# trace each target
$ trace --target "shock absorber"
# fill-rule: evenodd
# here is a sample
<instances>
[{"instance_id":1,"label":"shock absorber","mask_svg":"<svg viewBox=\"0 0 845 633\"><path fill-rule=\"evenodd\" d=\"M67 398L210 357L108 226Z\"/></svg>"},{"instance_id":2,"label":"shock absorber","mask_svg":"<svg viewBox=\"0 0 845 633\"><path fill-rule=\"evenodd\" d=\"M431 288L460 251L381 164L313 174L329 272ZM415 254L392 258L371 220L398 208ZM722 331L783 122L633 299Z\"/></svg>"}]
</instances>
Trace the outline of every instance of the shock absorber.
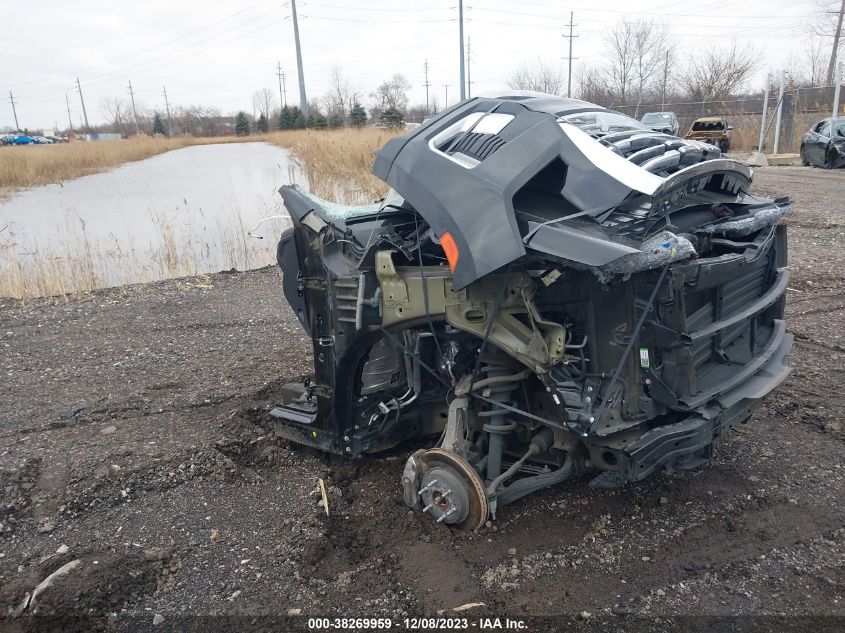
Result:
<instances>
[{"instance_id":1,"label":"shock absorber","mask_svg":"<svg viewBox=\"0 0 845 633\"><path fill-rule=\"evenodd\" d=\"M497 478L501 473L504 436L516 429L516 423L506 417L508 413L507 409L491 403L489 409L478 413L479 417L487 419L482 429L489 434L488 454L486 465L486 477L487 483ZM489 399L498 402L514 406L511 396L512 392L518 387L518 381L510 369L494 365L487 365L482 368L482 372L487 375L485 382L489 381Z\"/></svg>"}]
</instances>

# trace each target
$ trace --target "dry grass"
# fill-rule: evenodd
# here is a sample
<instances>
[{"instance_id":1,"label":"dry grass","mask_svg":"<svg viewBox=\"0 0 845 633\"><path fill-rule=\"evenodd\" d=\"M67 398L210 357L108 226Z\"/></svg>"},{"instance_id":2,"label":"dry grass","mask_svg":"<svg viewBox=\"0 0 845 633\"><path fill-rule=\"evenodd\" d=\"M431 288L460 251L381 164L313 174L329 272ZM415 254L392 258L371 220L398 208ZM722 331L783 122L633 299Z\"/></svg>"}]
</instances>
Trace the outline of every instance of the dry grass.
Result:
<instances>
[{"instance_id":1,"label":"dry grass","mask_svg":"<svg viewBox=\"0 0 845 633\"><path fill-rule=\"evenodd\" d=\"M291 150L302 165L308 179L310 190L316 195L340 203L350 204L371 202L384 196L388 186L370 173L375 153L391 138L402 131L366 127L323 131L305 130L274 132L260 138Z\"/></svg>"},{"instance_id":2,"label":"dry grass","mask_svg":"<svg viewBox=\"0 0 845 633\"><path fill-rule=\"evenodd\" d=\"M74 142L54 145L5 147L0 150L0 193L8 193L15 190L62 181L111 168L124 163L139 160L164 152L191 144L194 139L171 139L148 137L138 137L130 140L93 142Z\"/></svg>"}]
</instances>

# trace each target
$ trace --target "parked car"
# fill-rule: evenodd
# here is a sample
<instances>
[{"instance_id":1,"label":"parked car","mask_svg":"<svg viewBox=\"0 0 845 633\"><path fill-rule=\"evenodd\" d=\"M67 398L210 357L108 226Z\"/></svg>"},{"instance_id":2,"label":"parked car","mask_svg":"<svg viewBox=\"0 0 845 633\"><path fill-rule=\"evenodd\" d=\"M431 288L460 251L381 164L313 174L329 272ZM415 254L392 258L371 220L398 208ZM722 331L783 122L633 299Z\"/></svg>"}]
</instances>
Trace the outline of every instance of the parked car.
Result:
<instances>
[{"instance_id":1,"label":"parked car","mask_svg":"<svg viewBox=\"0 0 845 633\"><path fill-rule=\"evenodd\" d=\"M651 112L645 114L640 121L651 130L677 136L680 130L680 124L674 112Z\"/></svg>"},{"instance_id":2,"label":"parked car","mask_svg":"<svg viewBox=\"0 0 845 633\"><path fill-rule=\"evenodd\" d=\"M716 116L702 117L695 120L684 138L694 140L705 142L718 147L724 153L730 150L730 132L733 128L728 123L724 117Z\"/></svg>"},{"instance_id":3,"label":"parked car","mask_svg":"<svg viewBox=\"0 0 845 633\"><path fill-rule=\"evenodd\" d=\"M14 135L8 138L9 144L14 145L23 145L32 144L35 142L33 138L29 136L25 135Z\"/></svg>"},{"instance_id":4,"label":"parked car","mask_svg":"<svg viewBox=\"0 0 845 633\"><path fill-rule=\"evenodd\" d=\"M845 167L845 117L836 117L834 118L826 118L815 125L803 136L800 152L802 165L813 165L828 169Z\"/></svg>"},{"instance_id":5,"label":"parked car","mask_svg":"<svg viewBox=\"0 0 845 633\"><path fill-rule=\"evenodd\" d=\"M51 144L54 142L53 141L43 136L33 136L32 138L34 143L37 144Z\"/></svg>"}]
</instances>

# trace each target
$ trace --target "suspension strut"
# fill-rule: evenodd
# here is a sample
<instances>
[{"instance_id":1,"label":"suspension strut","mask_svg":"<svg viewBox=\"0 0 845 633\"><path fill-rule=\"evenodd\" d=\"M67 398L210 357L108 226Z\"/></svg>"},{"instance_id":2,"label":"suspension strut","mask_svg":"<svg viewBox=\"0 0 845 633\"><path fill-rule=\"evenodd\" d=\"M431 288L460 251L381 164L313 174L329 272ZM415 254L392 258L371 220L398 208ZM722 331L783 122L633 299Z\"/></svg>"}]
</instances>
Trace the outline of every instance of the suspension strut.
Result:
<instances>
[{"instance_id":1,"label":"suspension strut","mask_svg":"<svg viewBox=\"0 0 845 633\"><path fill-rule=\"evenodd\" d=\"M489 434L488 455L486 465L486 483L490 483L501 474L504 436L516 429L516 423L506 418L508 410L491 402L488 410L479 412L477 416L488 419L483 426L483 430ZM489 400L512 406L516 404L511 397L512 392L518 387L518 380L496 382L490 386ZM489 378L498 378L512 375L513 371L505 367L493 365L485 365L481 371Z\"/></svg>"}]
</instances>

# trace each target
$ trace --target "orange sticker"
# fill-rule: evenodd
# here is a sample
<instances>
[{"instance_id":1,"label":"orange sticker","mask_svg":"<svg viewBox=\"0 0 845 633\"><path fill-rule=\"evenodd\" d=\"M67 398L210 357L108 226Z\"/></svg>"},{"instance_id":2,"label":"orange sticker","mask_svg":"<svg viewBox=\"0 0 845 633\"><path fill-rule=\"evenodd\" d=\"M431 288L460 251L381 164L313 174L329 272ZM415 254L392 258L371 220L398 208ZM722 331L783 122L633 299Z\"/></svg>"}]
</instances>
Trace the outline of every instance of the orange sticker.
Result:
<instances>
[{"instance_id":1,"label":"orange sticker","mask_svg":"<svg viewBox=\"0 0 845 633\"><path fill-rule=\"evenodd\" d=\"M454 271L459 259L459 251L454 239L449 232L444 232L439 238L440 243L446 255L451 271L454 272Z\"/></svg>"}]
</instances>

